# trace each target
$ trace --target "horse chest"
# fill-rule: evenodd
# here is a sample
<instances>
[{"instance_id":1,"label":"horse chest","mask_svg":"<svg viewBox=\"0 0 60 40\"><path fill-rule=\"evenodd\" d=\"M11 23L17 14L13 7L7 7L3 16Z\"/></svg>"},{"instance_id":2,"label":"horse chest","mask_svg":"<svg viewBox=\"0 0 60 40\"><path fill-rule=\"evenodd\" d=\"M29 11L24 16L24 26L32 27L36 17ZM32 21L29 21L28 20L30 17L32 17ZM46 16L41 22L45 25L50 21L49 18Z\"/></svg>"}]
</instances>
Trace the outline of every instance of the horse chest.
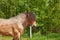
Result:
<instances>
[{"instance_id":1,"label":"horse chest","mask_svg":"<svg viewBox=\"0 0 60 40\"><path fill-rule=\"evenodd\" d=\"M23 30L24 28L22 24L20 23L17 24L19 29Z\"/></svg>"},{"instance_id":2,"label":"horse chest","mask_svg":"<svg viewBox=\"0 0 60 40\"><path fill-rule=\"evenodd\" d=\"M24 30L24 28L22 24L21 23L17 23L18 27L17 27L20 33L23 34Z\"/></svg>"}]
</instances>

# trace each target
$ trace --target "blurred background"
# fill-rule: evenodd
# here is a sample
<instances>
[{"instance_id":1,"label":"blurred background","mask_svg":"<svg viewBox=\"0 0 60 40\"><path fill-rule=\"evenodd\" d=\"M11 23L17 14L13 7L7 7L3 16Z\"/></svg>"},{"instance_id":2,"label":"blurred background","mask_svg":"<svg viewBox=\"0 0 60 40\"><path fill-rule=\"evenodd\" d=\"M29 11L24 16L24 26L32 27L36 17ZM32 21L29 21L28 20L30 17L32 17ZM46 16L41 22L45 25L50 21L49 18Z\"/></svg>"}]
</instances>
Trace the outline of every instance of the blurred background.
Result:
<instances>
[{"instance_id":1,"label":"blurred background","mask_svg":"<svg viewBox=\"0 0 60 40\"><path fill-rule=\"evenodd\" d=\"M30 39L29 36L29 28L26 29L24 34L22 35L21 39L23 40L60 40L60 0L0 0L0 18L4 18L9 19L7 18L13 17L17 15L22 12L29 11L27 12L33 11L35 13L37 22L37 26L36 29L33 29L33 37ZM4 36L3 36L1 37L0 38L2 38L4 40L10 40L13 38L9 36L8 37Z\"/></svg>"}]
</instances>

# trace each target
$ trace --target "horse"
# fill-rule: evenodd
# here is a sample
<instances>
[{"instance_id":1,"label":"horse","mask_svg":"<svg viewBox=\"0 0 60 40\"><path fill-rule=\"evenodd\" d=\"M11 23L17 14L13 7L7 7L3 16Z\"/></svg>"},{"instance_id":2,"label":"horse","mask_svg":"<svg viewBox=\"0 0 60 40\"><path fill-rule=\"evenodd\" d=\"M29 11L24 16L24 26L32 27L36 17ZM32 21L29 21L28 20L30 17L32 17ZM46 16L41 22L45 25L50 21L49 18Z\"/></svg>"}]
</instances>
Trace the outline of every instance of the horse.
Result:
<instances>
[{"instance_id":1,"label":"horse","mask_svg":"<svg viewBox=\"0 0 60 40\"><path fill-rule=\"evenodd\" d=\"M11 40L19 40L21 36L24 32L25 28L29 26L36 27L36 17L34 13L35 12L22 12L24 13L20 13L19 15L12 17L8 19L6 19L0 18L0 35L11 36L14 38Z\"/></svg>"}]
</instances>

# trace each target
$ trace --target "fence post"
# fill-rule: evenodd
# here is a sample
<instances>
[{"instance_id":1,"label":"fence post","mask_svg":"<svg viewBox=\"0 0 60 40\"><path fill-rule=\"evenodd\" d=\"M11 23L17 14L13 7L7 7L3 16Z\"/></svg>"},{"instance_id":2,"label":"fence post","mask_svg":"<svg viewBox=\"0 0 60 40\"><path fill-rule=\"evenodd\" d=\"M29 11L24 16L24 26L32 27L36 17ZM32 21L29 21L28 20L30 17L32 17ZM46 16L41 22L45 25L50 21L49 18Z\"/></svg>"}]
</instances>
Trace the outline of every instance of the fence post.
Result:
<instances>
[{"instance_id":1,"label":"fence post","mask_svg":"<svg viewBox=\"0 0 60 40\"><path fill-rule=\"evenodd\" d=\"M30 25L30 38L32 38L32 27Z\"/></svg>"}]
</instances>

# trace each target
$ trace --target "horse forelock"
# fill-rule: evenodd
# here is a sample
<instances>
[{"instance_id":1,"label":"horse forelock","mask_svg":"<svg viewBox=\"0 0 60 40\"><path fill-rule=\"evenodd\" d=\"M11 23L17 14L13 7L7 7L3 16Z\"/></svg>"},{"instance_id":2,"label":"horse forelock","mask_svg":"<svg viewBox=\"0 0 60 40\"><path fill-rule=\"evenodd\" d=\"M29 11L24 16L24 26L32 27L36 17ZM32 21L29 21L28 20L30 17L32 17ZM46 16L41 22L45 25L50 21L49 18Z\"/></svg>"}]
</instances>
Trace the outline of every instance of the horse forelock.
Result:
<instances>
[{"instance_id":1,"label":"horse forelock","mask_svg":"<svg viewBox=\"0 0 60 40\"><path fill-rule=\"evenodd\" d=\"M36 16L35 16L34 12L29 12L29 18L32 20L36 20Z\"/></svg>"}]
</instances>

